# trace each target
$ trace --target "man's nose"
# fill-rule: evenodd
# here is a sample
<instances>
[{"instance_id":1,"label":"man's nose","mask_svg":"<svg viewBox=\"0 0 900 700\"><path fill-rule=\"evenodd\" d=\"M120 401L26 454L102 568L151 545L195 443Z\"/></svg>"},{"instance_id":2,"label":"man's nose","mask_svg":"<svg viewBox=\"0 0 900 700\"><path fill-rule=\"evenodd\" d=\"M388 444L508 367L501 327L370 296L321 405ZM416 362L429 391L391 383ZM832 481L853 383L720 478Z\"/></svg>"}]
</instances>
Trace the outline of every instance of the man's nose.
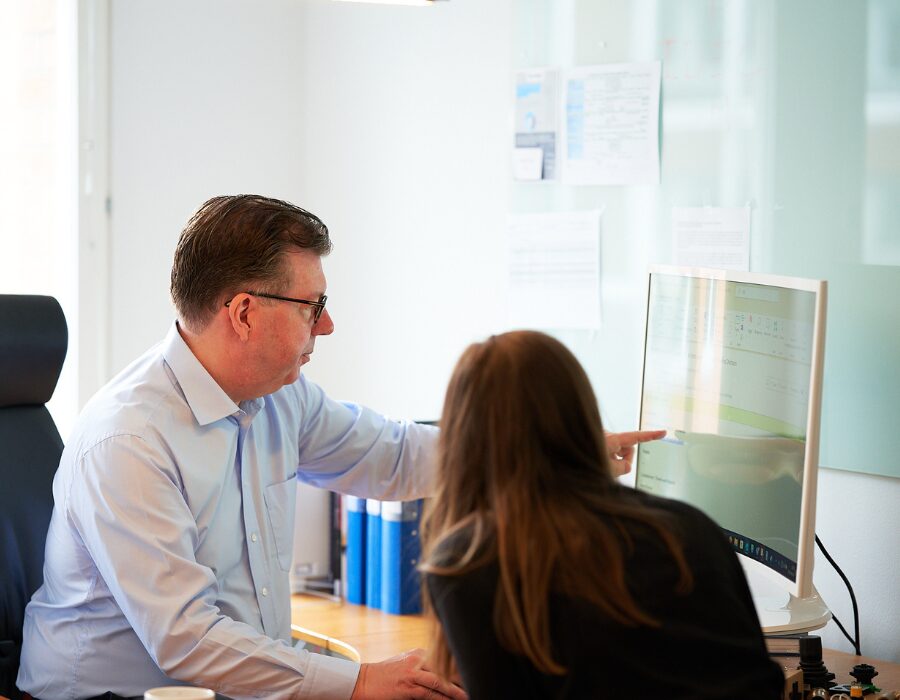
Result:
<instances>
[{"instance_id":1,"label":"man's nose","mask_svg":"<svg viewBox=\"0 0 900 700\"><path fill-rule=\"evenodd\" d=\"M334 323L332 318L328 309L323 309L321 316L313 327L312 332L313 335L328 335L334 332Z\"/></svg>"}]
</instances>

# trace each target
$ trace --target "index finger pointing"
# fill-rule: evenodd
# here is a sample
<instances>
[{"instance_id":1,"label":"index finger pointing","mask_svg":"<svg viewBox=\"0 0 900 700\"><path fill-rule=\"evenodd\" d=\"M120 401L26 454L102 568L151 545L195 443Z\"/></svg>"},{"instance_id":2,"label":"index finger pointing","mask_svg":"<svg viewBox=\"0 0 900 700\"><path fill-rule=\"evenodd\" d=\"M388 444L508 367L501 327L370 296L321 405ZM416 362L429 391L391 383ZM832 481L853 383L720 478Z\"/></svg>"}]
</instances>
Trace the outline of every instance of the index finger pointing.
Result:
<instances>
[{"instance_id":1,"label":"index finger pointing","mask_svg":"<svg viewBox=\"0 0 900 700\"><path fill-rule=\"evenodd\" d=\"M667 431L663 430L647 430L618 433L617 435L620 447L633 446L640 443L661 439L666 435Z\"/></svg>"}]
</instances>

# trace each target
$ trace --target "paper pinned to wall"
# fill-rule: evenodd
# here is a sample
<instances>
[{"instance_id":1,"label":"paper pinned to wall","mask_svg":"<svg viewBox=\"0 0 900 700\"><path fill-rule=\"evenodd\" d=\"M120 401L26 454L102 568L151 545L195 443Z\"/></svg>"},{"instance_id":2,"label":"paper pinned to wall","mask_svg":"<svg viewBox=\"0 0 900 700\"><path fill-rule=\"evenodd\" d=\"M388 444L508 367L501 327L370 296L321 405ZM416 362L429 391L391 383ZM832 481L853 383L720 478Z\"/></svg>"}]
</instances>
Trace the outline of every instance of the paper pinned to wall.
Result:
<instances>
[{"instance_id":1,"label":"paper pinned to wall","mask_svg":"<svg viewBox=\"0 0 900 700\"><path fill-rule=\"evenodd\" d=\"M576 212L530 214L511 216L508 223L509 245L509 322L511 326L552 329L597 329L600 323L600 224L602 209Z\"/></svg>"},{"instance_id":2,"label":"paper pinned to wall","mask_svg":"<svg viewBox=\"0 0 900 700\"><path fill-rule=\"evenodd\" d=\"M527 148L541 148L543 155L541 179L550 180L557 178L559 75L559 69L548 69L521 71L516 74L515 126L515 145L516 149Z\"/></svg>"},{"instance_id":3,"label":"paper pinned to wall","mask_svg":"<svg viewBox=\"0 0 900 700\"><path fill-rule=\"evenodd\" d=\"M750 208L697 207L693 208L672 208L672 221L675 264L680 266L701 267L749 271Z\"/></svg>"},{"instance_id":4,"label":"paper pinned to wall","mask_svg":"<svg viewBox=\"0 0 900 700\"><path fill-rule=\"evenodd\" d=\"M538 147L529 147L525 148L513 148L513 171L514 179L524 181L542 180L543 166L543 150Z\"/></svg>"},{"instance_id":5,"label":"paper pinned to wall","mask_svg":"<svg viewBox=\"0 0 900 700\"><path fill-rule=\"evenodd\" d=\"M563 180L569 184L608 185L658 184L660 177L659 154L659 112L661 64L657 62L612 64L572 68L566 73Z\"/></svg>"}]
</instances>

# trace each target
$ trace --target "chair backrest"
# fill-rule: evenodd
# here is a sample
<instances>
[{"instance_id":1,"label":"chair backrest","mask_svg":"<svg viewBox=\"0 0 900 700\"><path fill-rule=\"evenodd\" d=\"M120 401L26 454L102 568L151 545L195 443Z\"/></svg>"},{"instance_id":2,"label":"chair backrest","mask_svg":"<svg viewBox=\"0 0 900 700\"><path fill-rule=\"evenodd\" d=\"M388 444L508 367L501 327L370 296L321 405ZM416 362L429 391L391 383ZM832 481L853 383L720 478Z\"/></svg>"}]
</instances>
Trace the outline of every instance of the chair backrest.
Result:
<instances>
[{"instance_id":1,"label":"chair backrest","mask_svg":"<svg viewBox=\"0 0 900 700\"><path fill-rule=\"evenodd\" d=\"M59 303L51 297L24 295L0 295L0 548L3 571L0 581L0 695L19 697L14 685L18 668L25 606L43 579L44 546L53 504L52 482L63 448L63 442L45 404L54 392L67 350L68 336L66 321Z\"/></svg>"}]
</instances>

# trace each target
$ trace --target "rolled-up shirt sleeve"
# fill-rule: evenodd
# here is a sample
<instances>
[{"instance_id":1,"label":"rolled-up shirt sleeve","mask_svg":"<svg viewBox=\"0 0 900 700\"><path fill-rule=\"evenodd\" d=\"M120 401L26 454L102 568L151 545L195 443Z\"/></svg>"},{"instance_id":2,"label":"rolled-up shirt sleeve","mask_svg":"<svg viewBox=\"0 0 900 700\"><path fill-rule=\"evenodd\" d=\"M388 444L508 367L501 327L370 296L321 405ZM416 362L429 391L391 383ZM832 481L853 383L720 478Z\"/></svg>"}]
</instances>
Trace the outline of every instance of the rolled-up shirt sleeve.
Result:
<instances>
[{"instance_id":1,"label":"rolled-up shirt sleeve","mask_svg":"<svg viewBox=\"0 0 900 700\"><path fill-rule=\"evenodd\" d=\"M429 496L433 491L436 469L438 428L409 421L392 420L364 406L332 400L318 385L301 379L293 388L302 407L303 421L299 443L298 478L306 483L355 496L388 500L410 500Z\"/></svg>"}]
</instances>

